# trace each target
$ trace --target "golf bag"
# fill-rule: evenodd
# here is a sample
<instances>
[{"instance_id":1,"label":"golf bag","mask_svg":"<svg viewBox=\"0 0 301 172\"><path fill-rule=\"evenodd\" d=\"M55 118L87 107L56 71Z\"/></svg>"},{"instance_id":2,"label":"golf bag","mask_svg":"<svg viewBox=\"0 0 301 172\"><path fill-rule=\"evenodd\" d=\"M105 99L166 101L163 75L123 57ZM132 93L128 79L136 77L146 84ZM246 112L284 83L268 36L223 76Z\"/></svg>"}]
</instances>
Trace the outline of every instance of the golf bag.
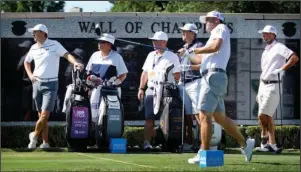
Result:
<instances>
[{"instance_id":1,"label":"golf bag","mask_svg":"<svg viewBox=\"0 0 301 172\"><path fill-rule=\"evenodd\" d=\"M179 95L178 86L174 83L167 83L168 74L174 66L172 65L166 69L165 76L165 81L159 84L163 84L162 94L161 98L160 107L157 115L160 115L160 122L158 127L156 130L156 144L162 144L163 151L174 152L182 152L183 148L183 116L182 111L183 105ZM160 92L155 94L161 94Z\"/></svg>"},{"instance_id":2,"label":"golf bag","mask_svg":"<svg viewBox=\"0 0 301 172\"><path fill-rule=\"evenodd\" d=\"M110 138L121 138L123 134L124 130L124 112L123 107L117 86L113 85L114 84L110 81L105 81L101 87L100 90L100 101L99 114L95 128L96 128L95 133L95 138L97 146L108 146Z\"/></svg>"},{"instance_id":3,"label":"golf bag","mask_svg":"<svg viewBox=\"0 0 301 172\"><path fill-rule=\"evenodd\" d=\"M66 130L66 137L69 151L82 151L86 150L91 138L91 123L92 125L91 116L91 110L87 87L82 79L80 79L79 72L77 69L75 73L73 70L72 77L73 84L69 86L67 91L71 91L70 97L65 98L65 102L66 107L65 111L66 115L66 121L67 125ZM67 92L66 96L67 97Z\"/></svg>"}]
</instances>

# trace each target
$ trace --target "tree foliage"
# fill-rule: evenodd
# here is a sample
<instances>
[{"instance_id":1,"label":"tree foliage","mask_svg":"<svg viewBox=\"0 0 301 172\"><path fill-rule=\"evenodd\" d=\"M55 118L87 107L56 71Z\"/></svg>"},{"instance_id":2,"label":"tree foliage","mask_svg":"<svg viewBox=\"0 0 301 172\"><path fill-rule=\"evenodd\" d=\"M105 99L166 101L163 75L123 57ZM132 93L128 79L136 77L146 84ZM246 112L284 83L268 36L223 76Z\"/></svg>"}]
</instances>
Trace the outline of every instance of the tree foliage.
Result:
<instances>
[{"instance_id":1,"label":"tree foliage","mask_svg":"<svg viewBox=\"0 0 301 172\"><path fill-rule=\"evenodd\" d=\"M43 12L44 10L48 12L58 12L63 11L65 3L64 1L1 1L0 4L0 10L6 12Z\"/></svg>"},{"instance_id":2,"label":"tree foliage","mask_svg":"<svg viewBox=\"0 0 301 172\"><path fill-rule=\"evenodd\" d=\"M225 13L300 13L300 1L224 1L220 2L212 1L204 1L200 2L194 1L155 1L157 2L151 1L135 1L119 0L115 0L114 7L110 10L113 12L196 12L205 13L209 11L216 10Z\"/></svg>"}]
</instances>

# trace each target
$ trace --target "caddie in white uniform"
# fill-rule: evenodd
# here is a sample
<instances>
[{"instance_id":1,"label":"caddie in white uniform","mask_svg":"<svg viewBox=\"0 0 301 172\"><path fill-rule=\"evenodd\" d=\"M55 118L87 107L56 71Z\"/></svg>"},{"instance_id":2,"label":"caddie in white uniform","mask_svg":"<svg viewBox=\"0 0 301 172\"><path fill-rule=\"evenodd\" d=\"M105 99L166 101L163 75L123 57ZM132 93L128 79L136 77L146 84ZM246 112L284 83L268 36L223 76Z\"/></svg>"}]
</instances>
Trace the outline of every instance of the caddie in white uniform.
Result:
<instances>
[{"instance_id":1,"label":"caddie in white uniform","mask_svg":"<svg viewBox=\"0 0 301 172\"><path fill-rule=\"evenodd\" d=\"M279 83L280 85L282 74L283 76L284 71L288 69L295 64L299 59L295 53L284 45L276 41L277 31L275 27L270 25L266 25L263 29L258 31L262 36L263 39L267 44L261 58L261 68L262 72L260 78L260 83L258 93L256 100L258 102L259 106L258 116L260 124L262 128L261 137L261 147L257 150L264 151L273 151L279 153L283 150L276 146L275 139L275 125L273 120L273 116L279 104L280 96Z\"/></svg>"},{"instance_id":2,"label":"caddie in white uniform","mask_svg":"<svg viewBox=\"0 0 301 172\"><path fill-rule=\"evenodd\" d=\"M200 21L206 24L206 30L210 35L209 39L204 47L199 48L195 48L193 52L189 55L183 56L188 58L195 63L201 64L200 72L202 77L198 109L199 109L199 117L201 124L201 150L209 150L212 133L212 117L214 118L215 122L221 125L225 130L227 132L235 138L241 146L242 153L245 155L245 159L248 163L252 158L252 153L255 143L255 139L245 139L232 120L226 116L225 112L224 97L227 92L228 79L226 73L226 69L230 56L230 33L227 27L224 23L224 17L217 11L211 11L205 16L200 16ZM199 163L200 159L199 152L195 157L189 159L188 163ZM201 54L201 57L193 55L196 54Z\"/></svg>"},{"instance_id":3,"label":"caddie in white uniform","mask_svg":"<svg viewBox=\"0 0 301 172\"><path fill-rule=\"evenodd\" d=\"M94 52L90 58L86 67L86 71L89 73L93 73L98 75L103 80L108 80L112 77L117 76L117 78L114 82L114 85L120 85L126 78L128 71L121 55L116 52L116 47L114 46L115 38L114 36L108 34L104 34L99 38L97 39L98 43L98 47L99 51ZM101 96L100 92L101 86L97 86L99 87L93 89L91 95L90 99L91 105L92 121L97 123L97 118L99 114L99 107L100 103L99 101ZM119 96L121 98L121 90L118 86Z\"/></svg>"},{"instance_id":4,"label":"caddie in white uniform","mask_svg":"<svg viewBox=\"0 0 301 172\"><path fill-rule=\"evenodd\" d=\"M85 67L76 61L74 57L70 54L68 52L58 41L54 40L48 39L48 31L47 27L43 24L39 24L34 27L27 30L32 33L36 43L32 45L25 59L24 64L25 69L33 85L33 97L39 115L39 119L36 124L35 131L29 134L30 144L29 142L28 148L36 148L37 141L38 137L42 134L43 142L40 146L40 148L49 148L48 137L48 119L51 112L53 111L57 94L58 86L58 76L60 57L64 57L77 68L81 70ZM34 61L35 65L34 71L32 73L31 66L31 62Z\"/></svg>"},{"instance_id":5,"label":"caddie in white uniform","mask_svg":"<svg viewBox=\"0 0 301 172\"><path fill-rule=\"evenodd\" d=\"M179 93L183 101L184 100L186 116L185 117L185 126L187 126L186 144L185 142L183 149L186 150L192 149L192 128L194 115L198 121L198 114L199 112L197 108L198 103L200 86L201 76L200 71L199 73L200 68L200 64L194 64L190 61L183 57L184 52L190 50L194 48L198 48L203 46L203 43L197 40L198 29L196 25L192 23L188 23L179 28L182 30L182 39L185 43L183 47L178 51L180 56L181 70L181 79L179 85Z\"/></svg>"},{"instance_id":6,"label":"caddie in white uniform","mask_svg":"<svg viewBox=\"0 0 301 172\"><path fill-rule=\"evenodd\" d=\"M139 90L138 94L138 98L141 102L144 98L145 115L144 138L144 149L147 150L151 149L150 141L153 133L155 116L154 114L153 99L154 88L155 84L153 82L159 71L165 71L168 66L174 64L174 67L171 73L174 75L168 75L168 82L179 81L180 77L180 67L179 69L180 64L178 56L174 53L170 51L162 50L166 48L168 38L167 34L161 31L157 31L151 39L154 47L159 47L162 49L156 49L149 53L143 66L143 71L141 75ZM147 83L147 91L144 90ZM145 93L145 98L144 96Z\"/></svg>"}]
</instances>

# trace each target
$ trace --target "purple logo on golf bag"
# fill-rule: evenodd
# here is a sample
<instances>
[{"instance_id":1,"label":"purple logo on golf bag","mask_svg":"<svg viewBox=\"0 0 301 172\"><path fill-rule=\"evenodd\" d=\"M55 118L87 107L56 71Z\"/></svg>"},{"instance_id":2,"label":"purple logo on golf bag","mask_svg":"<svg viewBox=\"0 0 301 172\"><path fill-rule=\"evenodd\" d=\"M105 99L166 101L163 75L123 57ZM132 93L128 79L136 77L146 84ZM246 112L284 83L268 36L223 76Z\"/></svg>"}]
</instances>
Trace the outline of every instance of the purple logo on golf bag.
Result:
<instances>
[{"instance_id":1,"label":"purple logo on golf bag","mask_svg":"<svg viewBox=\"0 0 301 172\"><path fill-rule=\"evenodd\" d=\"M89 117L89 112L87 107L72 107L72 119L71 136L73 138L86 138L88 137Z\"/></svg>"}]
</instances>

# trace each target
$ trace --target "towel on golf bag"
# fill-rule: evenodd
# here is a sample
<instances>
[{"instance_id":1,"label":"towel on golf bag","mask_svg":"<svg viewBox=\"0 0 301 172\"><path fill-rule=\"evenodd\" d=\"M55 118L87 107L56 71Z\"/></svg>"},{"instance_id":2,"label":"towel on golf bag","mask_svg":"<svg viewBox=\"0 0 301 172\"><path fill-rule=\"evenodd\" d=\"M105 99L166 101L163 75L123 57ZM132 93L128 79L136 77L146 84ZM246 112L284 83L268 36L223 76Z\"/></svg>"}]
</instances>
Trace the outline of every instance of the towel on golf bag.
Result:
<instances>
[{"instance_id":1,"label":"towel on golf bag","mask_svg":"<svg viewBox=\"0 0 301 172\"><path fill-rule=\"evenodd\" d=\"M91 93L90 100L91 105L92 121L96 123L97 123L99 114L100 101L101 87L103 86L98 86L98 87L93 89Z\"/></svg>"},{"instance_id":2,"label":"towel on golf bag","mask_svg":"<svg viewBox=\"0 0 301 172\"><path fill-rule=\"evenodd\" d=\"M67 87L67 88L64 100L62 112L66 113L64 112L66 112L66 108L67 104L71 97L73 89L74 89L74 85L73 84L69 84Z\"/></svg>"},{"instance_id":3,"label":"towel on golf bag","mask_svg":"<svg viewBox=\"0 0 301 172\"><path fill-rule=\"evenodd\" d=\"M153 98L153 106L154 110L153 110L155 115L157 115L160 109L161 100L163 88L163 84L160 83L163 82L164 82L164 76L165 78L164 72L160 71L158 71L156 76L153 81L154 85Z\"/></svg>"}]
</instances>

